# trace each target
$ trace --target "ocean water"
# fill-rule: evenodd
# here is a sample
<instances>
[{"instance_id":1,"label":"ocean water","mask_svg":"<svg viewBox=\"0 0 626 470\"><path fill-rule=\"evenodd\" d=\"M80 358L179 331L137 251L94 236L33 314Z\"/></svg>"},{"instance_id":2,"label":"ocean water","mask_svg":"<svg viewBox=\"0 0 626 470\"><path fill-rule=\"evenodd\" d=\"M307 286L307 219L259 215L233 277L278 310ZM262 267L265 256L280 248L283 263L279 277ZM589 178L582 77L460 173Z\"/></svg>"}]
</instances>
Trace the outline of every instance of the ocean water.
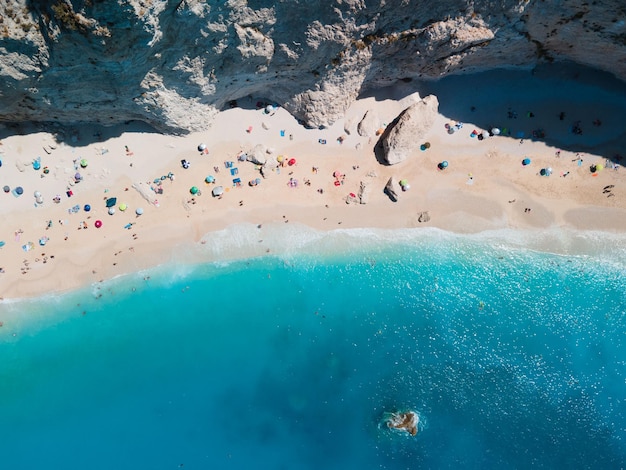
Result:
<instances>
[{"instance_id":1,"label":"ocean water","mask_svg":"<svg viewBox=\"0 0 626 470\"><path fill-rule=\"evenodd\" d=\"M258 237L257 228L238 226L210 236L202 247L207 262L192 265L182 261L63 295L2 304L0 312L0 462L5 469L254 469L575 468L621 468L626 461L626 349L624 343L626 304L626 251L620 235L506 231L458 236L437 230L350 230L320 233L300 227L268 228L270 250L229 261L210 260L241 252L245 241ZM386 411L417 410L421 428L415 437L385 428L382 418Z\"/></svg>"}]
</instances>

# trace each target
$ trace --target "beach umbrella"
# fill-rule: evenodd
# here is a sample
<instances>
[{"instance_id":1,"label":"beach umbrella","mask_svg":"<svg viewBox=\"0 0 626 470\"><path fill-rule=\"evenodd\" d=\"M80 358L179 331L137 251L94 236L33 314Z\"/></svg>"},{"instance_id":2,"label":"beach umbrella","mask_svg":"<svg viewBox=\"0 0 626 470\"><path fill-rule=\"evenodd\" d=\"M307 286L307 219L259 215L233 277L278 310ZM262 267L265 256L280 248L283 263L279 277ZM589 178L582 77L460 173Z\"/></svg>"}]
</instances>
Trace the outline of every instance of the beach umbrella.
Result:
<instances>
[{"instance_id":1,"label":"beach umbrella","mask_svg":"<svg viewBox=\"0 0 626 470\"><path fill-rule=\"evenodd\" d=\"M402 186L401 187L403 191L408 191L410 189L410 185L408 183Z\"/></svg>"},{"instance_id":2,"label":"beach umbrella","mask_svg":"<svg viewBox=\"0 0 626 470\"><path fill-rule=\"evenodd\" d=\"M39 159L37 159L33 161L32 166L33 164L33 169L38 170L41 168L41 164Z\"/></svg>"},{"instance_id":3,"label":"beach umbrella","mask_svg":"<svg viewBox=\"0 0 626 470\"><path fill-rule=\"evenodd\" d=\"M205 180L206 183L214 183L215 181L215 177L211 175L210 175L206 177Z\"/></svg>"},{"instance_id":4,"label":"beach umbrella","mask_svg":"<svg viewBox=\"0 0 626 470\"><path fill-rule=\"evenodd\" d=\"M100 228L102 225L102 221L100 220L96 220L94 224L96 228Z\"/></svg>"},{"instance_id":5,"label":"beach umbrella","mask_svg":"<svg viewBox=\"0 0 626 470\"><path fill-rule=\"evenodd\" d=\"M82 168L86 168L88 165L88 161L85 159L81 159L80 161L80 165Z\"/></svg>"},{"instance_id":6,"label":"beach umbrella","mask_svg":"<svg viewBox=\"0 0 626 470\"><path fill-rule=\"evenodd\" d=\"M526 166L530 164L531 163L531 159L527 158L524 158L522 161L522 165Z\"/></svg>"},{"instance_id":7,"label":"beach umbrella","mask_svg":"<svg viewBox=\"0 0 626 470\"><path fill-rule=\"evenodd\" d=\"M111 215L115 214L115 208L113 207L109 207L108 210L108 214Z\"/></svg>"},{"instance_id":8,"label":"beach umbrella","mask_svg":"<svg viewBox=\"0 0 626 470\"><path fill-rule=\"evenodd\" d=\"M140 207L136 209L136 212L135 210L137 216L139 216L143 215L144 211L143 208Z\"/></svg>"},{"instance_id":9,"label":"beach umbrella","mask_svg":"<svg viewBox=\"0 0 626 470\"><path fill-rule=\"evenodd\" d=\"M440 169L444 169L448 167L448 163L447 161L443 161L438 165Z\"/></svg>"},{"instance_id":10,"label":"beach umbrella","mask_svg":"<svg viewBox=\"0 0 626 470\"><path fill-rule=\"evenodd\" d=\"M39 191L35 191L34 193L34 197L37 198L41 197L42 196L40 192Z\"/></svg>"},{"instance_id":11,"label":"beach umbrella","mask_svg":"<svg viewBox=\"0 0 626 470\"><path fill-rule=\"evenodd\" d=\"M10 191L10 187L6 185L3 187L3 191L6 193L9 193Z\"/></svg>"},{"instance_id":12,"label":"beach umbrella","mask_svg":"<svg viewBox=\"0 0 626 470\"><path fill-rule=\"evenodd\" d=\"M199 191L197 187L196 186L192 186L190 189L190 193L193 195L196 195L198 192Z\"/></svg>"},{"instance_id":13,"label":"beach umbrella","mask_svg":"<svg viewBox=\"0 0 626 470\"><path fill-rule=\"evenodd\" d=\"M113 197L112 198L108 198L106 201L106 207L109 208L110 208L116 205L117 201L117 198Z\"/></svg>"},{"instance_id":14,"label":"beach umbrella","mask_svg":"<svg viewBox=\"0 0 626 470\"><path fill-rule=\"evenodd\" d=\"M4 241L0 241L0 248L4 246L5 244L5 242Z\"/></svg>"},{"instance_id":15,"label":"beach umbrella","mask_svg":"<svg viewBox=\"0 0 626 470\"><path fill-rule=\"evenodd\" d=\"M296 163L296 159L294 158L292 158L288 160L288 165L291 166L295 165Z\"/></svg>"},{"instance_id":16,"label":"beach umbrella","mask_svg":"<svg viewBox=\"0 0 626 470\"><path fill-rule=\"evenodd\" d=\"M127 204L125 203L121 203L119 206L119 210L123 212L124 211L127 209Z\"/></svg>"},{"instance_id":17,"label":"beach umbrella","mask_svg":"<svg viewBox=\"0 0 626 470\"><path fill-rule=\"evenodd\" d=\"M491 129L491 133L494 135L498 135L502 132L501 131L499 128L495 128L495 127Z\"/></svg>"},{"instance_id":18,"label":"beach umbrella","mask_svg":"<svg viewBox=\"0 0 626 470\"><path fill-rule=\"evenodd\" d=\"M256 178L255 181L256 185L260 184L261 182L261 178Z\"/></svg>"},{"instance_id":19,"label":"beach umbrella","mask_svg":"<svg viewBox=\"0 0 626 470\"><path fill-rule=\"evenodd\" d=\"M23 193L23 188L18 186L19 187L16 187L14 191L15 191L15 194L20 195L24 194Z\"/></svg>"},{"instance_id":20,"label":"beach umbrella","mask_svg":"<svg viewBox=\"0 0 626 470\"><path fill-rule=\"evenodd\" d=\"M271 105L267 105L265 109L265 111L268 115L269 114L274 110L274 107Z\"/></svg>"},{"instance_id":21,"label":"beach umbrella","mask_svg":"<svg viewBox=\"0 0 626 470\"><path fill-rule=\"evenodd\" d=\"M89 204L85 204L84 206L84 210L85 212L89 212L91 209L91 208Z\"/></svg>"},{"instance_id":22,"label":"beach umbrella","mask_svg":"<svg viewBox=\"0 0 626 470\"><path fill-rule=\"evenodd\" d=\"M404 186L408 184L408 180L404 179L403 179L399 181L400 186Z\"/></svg>"},{"instance_id":23,"label":"beach umbrella","mask_svg":"<svg viewBox=\"0 0 626 470\"><path fill-rule=\"evenodd\" d=\"M202 152L207 148L206 144L202 143L200 143L197 148L198 148L198 151Z\"/></svg>"},{"instance_id":24,"label":"beach umbrella","mask_svg":"<svg viewBox=\"0 0 626 470\"><path fill-rule=\"evenodd\" d=\"M598 172L603 170L604 168L605 167L601 164L597 164L596 167L596 171Z\"/></svg>"},{"instance_id":25,"label":"beach umbrella","mask_svg":"<svg viewBox=\"0 0 626 470\"><path fill-rule=\"evenodd\" d=\"M482 132L482 134L483 138L487 138L491 136L490 135L489 132L485 130L485 131Z\"/></svg>"},{"instance_id":26,"label":"beach umbrella","mask_svg":"<svg viewBox=\"0 0 626 470\"><path fill-rule=\"evenodd\" d=\"M77 172L74 176L74 177L76 181L80 181L82 178L81 174Z\"/></svg>"},{"instance_id":27,"label":"beach umbrella","mask_svg":"<svg viewBox=\"0 0 626 470\"><path fill-rule=\"evenodd\" d=\"M217 187L213 188L212 193L213 196L219 196L223 194L224 190L225 189L221 186L215 186Z\"/></svg>"},{"instance_id":28,"label":"beach umbrella","mask_svg":"<svg viewBox=\"0 0 626 470\"><path fill-rule=\"evenodd\" d=\"M43 197L41 196L37 197L36 198L36 203L39 204L43 204Z\"/></svg>"},{"instance_id":29,"label":"beach umbrella","mask_svg":"<svg viewBox=\"0 0 626 470\"><path fill-rule=\"evenodd\" d=\"M456 130L454 126L450 126L449 128L448 126L448 134L454 134Z\"/></svg>"},{"instance_id":30,"label":"beach umbrella","mask_svg":"<svg viewBox=\"0 0 626 470\"><path fill-rule=\"evenodd\" d=\"M542 168L540 171L540 175L543 176L547 176L547 172L545 168Z\"/></svg>"}]
</instances>

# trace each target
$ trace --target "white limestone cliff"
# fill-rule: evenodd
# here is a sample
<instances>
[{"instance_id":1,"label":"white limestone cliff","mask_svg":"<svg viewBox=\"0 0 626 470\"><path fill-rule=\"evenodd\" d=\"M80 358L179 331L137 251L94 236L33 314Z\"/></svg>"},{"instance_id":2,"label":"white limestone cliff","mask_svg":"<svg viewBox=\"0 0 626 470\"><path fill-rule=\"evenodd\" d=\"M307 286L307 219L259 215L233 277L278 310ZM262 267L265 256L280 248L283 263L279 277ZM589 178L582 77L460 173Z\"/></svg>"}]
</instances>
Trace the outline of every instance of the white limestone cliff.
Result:
<instances>
[{"instance_id":1,"label":"white limestone cliff","mask_svg":"<svg viewBox=\"0 0 626 470\"><path fill-rule=\"evenodd\" d=\"M326 126L339 119L360 93L402 80L429 78L502 66L531 67L540 62L565 59L607 71L626 80L626 7L623 0L568 1L490 0L383 0L366 3L362 0L225 0L217 2L191 0L0 0L0 121L98 122L105 125L137 119L166 132L184 132L206 128L219 110L232 101L252 94L279 103L308 126Z\"/></svg>"}]
</instances>

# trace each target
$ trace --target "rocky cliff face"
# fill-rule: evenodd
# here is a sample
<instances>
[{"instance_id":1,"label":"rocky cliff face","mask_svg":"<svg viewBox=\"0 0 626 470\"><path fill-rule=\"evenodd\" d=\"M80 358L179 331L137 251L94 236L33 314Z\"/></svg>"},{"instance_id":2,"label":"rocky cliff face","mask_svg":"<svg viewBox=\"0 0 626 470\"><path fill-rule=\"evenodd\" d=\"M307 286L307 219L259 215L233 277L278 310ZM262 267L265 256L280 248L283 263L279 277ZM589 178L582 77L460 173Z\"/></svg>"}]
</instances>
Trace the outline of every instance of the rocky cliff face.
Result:
<instances>
[{"instance_id":1,"label":"rocky cliff face","mask_svg":"<svg viewBox=\"0 0 626 470\"><path fill-rule=\"evenodd\" d=\"M626 80L626 5L623 0L436 0L109 0L0 0L0 121L98 122L107 125L137 118L167 132L183 132L206 128L218 110L237 98L253 94L279 103L308 125L320 126L335 122L359 93L403 79L438 76L500 66L532 66L540 61L567 59L611 72Z\"/></svg>"}]
</instances>

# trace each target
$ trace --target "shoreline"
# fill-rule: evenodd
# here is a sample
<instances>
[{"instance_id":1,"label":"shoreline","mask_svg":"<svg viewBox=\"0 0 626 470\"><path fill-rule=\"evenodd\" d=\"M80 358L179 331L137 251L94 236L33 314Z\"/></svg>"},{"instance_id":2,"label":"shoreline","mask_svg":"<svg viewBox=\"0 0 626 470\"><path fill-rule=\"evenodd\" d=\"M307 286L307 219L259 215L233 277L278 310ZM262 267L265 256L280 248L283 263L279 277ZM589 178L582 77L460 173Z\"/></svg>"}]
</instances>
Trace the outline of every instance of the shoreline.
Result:
<instances>
[{"instance_id":1,"label":"shoreline","mask_svg":"<svg viewBox=\"0 0 626 470\"><path fill-rule=\"evenodd\" d=\"M586 133L578 142L593 141L599 155L553 147L541 141L496 135L481 141L468 135L473 129L484 130L468 120L451 136L444 125L456 124L454 119L441 113L448 106L440 100L440 113L426 139L432 147L395 166L381 166L373 155L377 136L358 136L356 126L367 110L375 110L382 126L391 122L415 96L406 96L403 100L385 99L394 89L357 101L342 120L327 129L304 129L281 107L268 113L251 99L241 107L223 111L209 130L181 137L145 133L143 126L131 124L120 134L116 128L99 137L93 126L82 126L67 137L69 143L55 143L51 135L43 132L4 137L0 150L0 185L23 186L22 196L0 193L0 239L6 243L0 250L0 296L5 300L64 292L175 260L179 247L206 244L207 234L243 224L260 225L297 224L321 231L358 228L395 229L430 227L463 235L505 229L529 232L547 230L602 231L620 235L626 233L626 201L621 167L591 174L589 165L611 163L605 160L624 136L613 129L622 103L605 90L598 94L598 110L581 109ZM511 129L540 125L547 135L560 136L565 130L552 101L533 109L535 123L524 117L520 105L517 118L507 120L506 110L515 105L504 90L498 109L481 106L479 96L459 98L459 106L476 100L475 122L510 122ZM250 151L257 143L273 149L272 155L297 160L271 173L257 186L248 186L248 182L260 176L252 162L237 162L237 154ZM411 190L399 193L399 202L393 203L381 191L389 177L409 179ZM163 178L156 208L133 185L150 185ZM367 204L346 204L345 197L358 191L361 182L366 182L371 191ZM226 190L219 200L209 194L216 185L203 182L209 174ZM116 213L109 216L103 200L117 197ZM45 176L31 165L38 156L49 171ZM553 167L551 177L538 176L540 168ZM592 110L604 123L598 127L591 123ZM231 160L239 173L231 174L224 164ZM81 172L82 181L69 185L75 172ZM451 165L442 172L436 165L444 159ZM201 154L196 146L205 142L209 154ZM33 191L41 192L44 202L37 205ZM456 84L452 82L452 89L442 91L442 96L454 95ZM346 175L336 187L334 172ZM490 100L498 91L495 80L490 89ZM532 157L532 165L521 166L522 158ZM189 188L196 185L202 194L190 195ZM241 178L242 187L232 187L232 179ZM419 215L427 212L431 220L419 222ZM181 168L181 159L190 161L189 170ZM76 164L84 158L89 163L84 169ZM299 180L296 188L288 185L291 178ZM43 247L37 243L43 236L49 238ZM118 209L121 202L129 206L125 212ZM94 227L95 220L102 220L102 228ZM143 215L136 216L135 209L143 208ZM51 202L58 193L61 203ZM587 104L594 96L583 96ZM33 249L22 249L30 241Z\"/></svg>"}]
</instances>

